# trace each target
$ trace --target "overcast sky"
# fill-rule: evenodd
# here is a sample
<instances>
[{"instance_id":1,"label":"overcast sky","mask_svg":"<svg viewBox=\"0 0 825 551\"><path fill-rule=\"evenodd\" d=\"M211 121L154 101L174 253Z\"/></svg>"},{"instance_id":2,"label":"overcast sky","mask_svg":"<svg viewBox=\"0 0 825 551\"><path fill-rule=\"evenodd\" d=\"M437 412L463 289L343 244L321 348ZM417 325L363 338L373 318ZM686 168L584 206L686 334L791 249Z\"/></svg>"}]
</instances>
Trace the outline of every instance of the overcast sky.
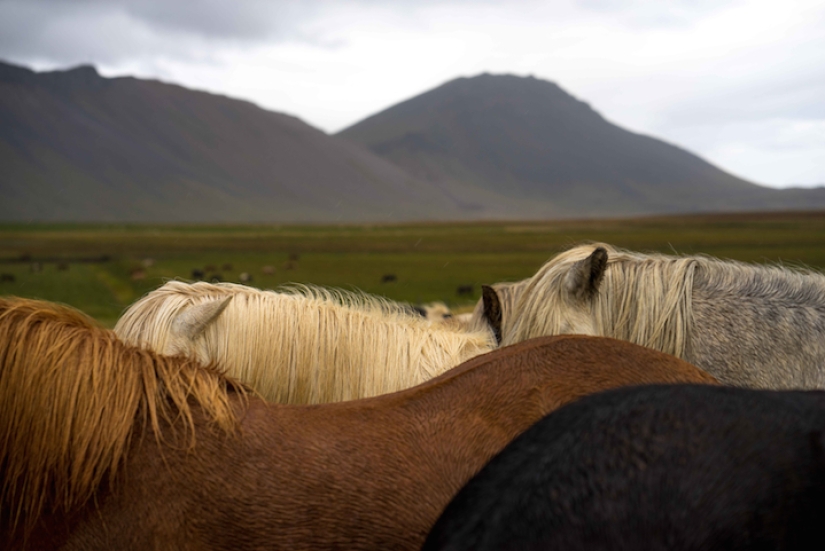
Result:
<instances>
[{"instance_id":1,"label":"overcast sky","mask_svg":"<svg viewBox=\"0 0 825 551\"><path fill-rule=\"evenodd\" d=\"M266 108L295 115L331 134L396 103L457 77L489 72L529 75L553 81L618 125L683 146L736 175L770 186L825 185L825 3L821 0L615 0L524 1L492 2L461 0L266 1L262 0L0 0L0 59L43 70L92 62L105 76L126 75L149 77L250 100Z\"/></svg>"}]
</instances>

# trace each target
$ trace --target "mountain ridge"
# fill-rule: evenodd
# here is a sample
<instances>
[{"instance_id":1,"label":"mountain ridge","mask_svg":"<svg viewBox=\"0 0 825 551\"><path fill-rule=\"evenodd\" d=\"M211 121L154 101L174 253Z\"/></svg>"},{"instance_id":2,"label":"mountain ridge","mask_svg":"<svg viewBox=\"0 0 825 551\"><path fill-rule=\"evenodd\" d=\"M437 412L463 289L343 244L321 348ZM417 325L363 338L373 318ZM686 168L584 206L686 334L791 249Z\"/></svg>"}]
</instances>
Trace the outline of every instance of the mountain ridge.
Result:
<instances>
[{"instance_id":1,"label":"mountain ridge","mask_svg":"<svg viewBox=\"0 0 825 551\"><path fill-rule=\"evenodd\" d=\"M536 78L486 74L455 79L368 117L335 134L365 146L419 178L439 182L470 180L478 186L493 190L506 186L509 193L534 201L554 203L560 209L582 215L641 214L780 208L802 208L812 198L822 205L825 195L814 189L789 193L759 186L724 171L683 148L646 135L632 132L609 122L587 103L577 99L554 83Z\"/></svg>"},{"instance_id":2,"label":"mountain ridge","mask_svg":"<svg viewBox=\"0 0 825 551\"><path fill-rule=\"evenodd\" d=\"M383 110L331 136L291 115L269 111L250 102L159 81L125 77L105 78L90 65L41 73L0 61L0 221L155 222L229 222L296 223L546 219L825 207L825 189L772 190L732 176L680 147L612 125L585 101L578 100L554 83L531 77L486 74L460 78Z\"/></svg>"}]
</instances>

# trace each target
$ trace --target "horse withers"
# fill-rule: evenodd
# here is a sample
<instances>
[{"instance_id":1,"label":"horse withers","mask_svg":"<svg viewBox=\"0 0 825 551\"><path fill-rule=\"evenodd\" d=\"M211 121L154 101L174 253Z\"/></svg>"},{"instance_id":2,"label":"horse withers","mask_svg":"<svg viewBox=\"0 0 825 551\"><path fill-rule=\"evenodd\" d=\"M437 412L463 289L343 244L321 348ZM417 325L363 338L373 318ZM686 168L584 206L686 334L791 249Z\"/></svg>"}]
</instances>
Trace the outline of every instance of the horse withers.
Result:
<instances>
[{"instance_id":1,"label":"horse withers","mask_svg":"<svg viewBox=\"0 0 825 551\"><path fill-rule=\"evenodd\" d=\"M825 516L825 391L773 391L686 385L622 388L587 397L546 416L505 448L461 490L439 518L422 549L426 551L485 551L519 549L644 551L649 550L821 550L821 521Z\"/></svg>"},{"instance_id":2,"label":"horse withers","mask_svg":"<svg viewBox=\"0 0 825 551\"><path fill-rule=\"evenodd\" d=\"M623 251L601 243L575 247L548 261L531 279L487 289L475 311L475 326L485 320L504 345L543 335L582 334L614 337L672 354L703 368L724 383L745 387L778 389L825 388L825 276L817 272L720 260L704 256L671 256Z\"/></svg>"},{"instance_id":3,"label":"horse withers","mask_svg":"<svg viewBox=\"0 0 825 551\"><path fill-rule=\"evenodd\" d=\"M715 383L706 373L676 358L617 340L576 336L536 339L479 356L441 376L412 389L374 398L314 406L277 405L265 402L217 370L183 357L169 357L125 344L80 313L65 307L31 300L0 298L0 548L25 551L45 549L124 550L172 549L205 550L250 549L319 550L418 549L435 520L454 494L498 451L547 413L587 394L622 385L691 382Z\"/></svg>"}]
</instances>

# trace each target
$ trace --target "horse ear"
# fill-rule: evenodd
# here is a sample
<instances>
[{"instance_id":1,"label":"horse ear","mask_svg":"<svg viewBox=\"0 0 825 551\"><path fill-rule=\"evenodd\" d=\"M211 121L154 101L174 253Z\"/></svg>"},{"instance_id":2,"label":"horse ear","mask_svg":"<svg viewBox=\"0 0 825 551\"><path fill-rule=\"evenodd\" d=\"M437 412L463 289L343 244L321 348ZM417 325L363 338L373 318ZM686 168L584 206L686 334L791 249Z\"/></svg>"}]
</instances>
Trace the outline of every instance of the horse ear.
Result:
<instances>
[{"instance_id":1,"label":"horse ear","mask_svg":"<svg viewBox=\"0 0 825 551\"><path fill-rule=\"evenodd\" d=\"M500 300L496 291L490 286L486 285L482 285L483 314L484 318L490 326L496 339L497 344L500 344L502 339L502 312Z\"/></svg>"},{"instance_id":2,"label":"horse ear","mask_svg":"<svg viewBox=\"0 0 825 551\"><path fill-rule=\"evenodd\" d=\"M578 300L591 300L597 293L606 269L608 256L606 250L602 247L597 247L590 256L573 264L566 277L565 283L567 291Z\"/></svg>"},{"instance_id":3,"label":"horse ear","mask_svg":"<svg viewBox=\"0 0 825 551\"><path fill-rule=\"evenodd\" d=\"M187 309L176 317L172 323L170 331L173 335L187 338L193 340L199 336L206 328L210 324L221 314L233 297L230 296L224 299L215 299L199 304Z\"/></svg>"}]
</instances>

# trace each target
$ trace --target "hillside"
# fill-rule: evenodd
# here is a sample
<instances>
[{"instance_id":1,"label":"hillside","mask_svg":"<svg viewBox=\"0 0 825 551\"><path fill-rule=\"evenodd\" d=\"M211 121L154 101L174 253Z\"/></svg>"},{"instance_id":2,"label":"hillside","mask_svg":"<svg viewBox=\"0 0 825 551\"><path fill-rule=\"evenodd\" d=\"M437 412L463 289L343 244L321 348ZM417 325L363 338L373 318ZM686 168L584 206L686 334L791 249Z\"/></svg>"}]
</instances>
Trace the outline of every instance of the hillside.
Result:
<instances>
[{"instance_id":1,"label":"hillside","mask_svg":"<svg viewBox=\"0 0 825 551\"><path fill-rule=\"evenodd\" d=\"M487 75L457 79L370 117L333 137L291 116L262 109L251 103L155 81L126 77L102 78L92 66L42 73L0 62L0 221L313 223L572 218L717 211L825 208L825 190L774 190L746 182L671 144L620 129L551 82L508 75Z\"/></svg>"},{"instance_id":2,"label":"hillside","mask_svg":"<svg viewBox=\"0 0 825 551\"><path fill-rule=\"evenodd\" d=\"M91 66L39 74L18 66L0 64L0 221L279 222L416 220L461 218L462 206L448 199L436 186L419 181L360 146L327 135L296 118L264 110L246 102L162 83L132 78L103 78Z\"/></svg>"},{"instance_id":3,"label":"hillside","mask_svg":"<svg viewBox=\"0 0 825 551\"><path fill-rule=\"evenodd\" d=\"M530 77L484 74L471 78L460 78L378 113L340 132L339 136L365 146L419 178L449 189L452 185L471 186L532 204L531 211L542 211L551 216L591 216L689 212L808 208L825 205L825 190L774 190L737 178L689 152L654 138L630 132L608 122L587 104L571 96L554 83Z\"/></svg>"}]
</instances>

